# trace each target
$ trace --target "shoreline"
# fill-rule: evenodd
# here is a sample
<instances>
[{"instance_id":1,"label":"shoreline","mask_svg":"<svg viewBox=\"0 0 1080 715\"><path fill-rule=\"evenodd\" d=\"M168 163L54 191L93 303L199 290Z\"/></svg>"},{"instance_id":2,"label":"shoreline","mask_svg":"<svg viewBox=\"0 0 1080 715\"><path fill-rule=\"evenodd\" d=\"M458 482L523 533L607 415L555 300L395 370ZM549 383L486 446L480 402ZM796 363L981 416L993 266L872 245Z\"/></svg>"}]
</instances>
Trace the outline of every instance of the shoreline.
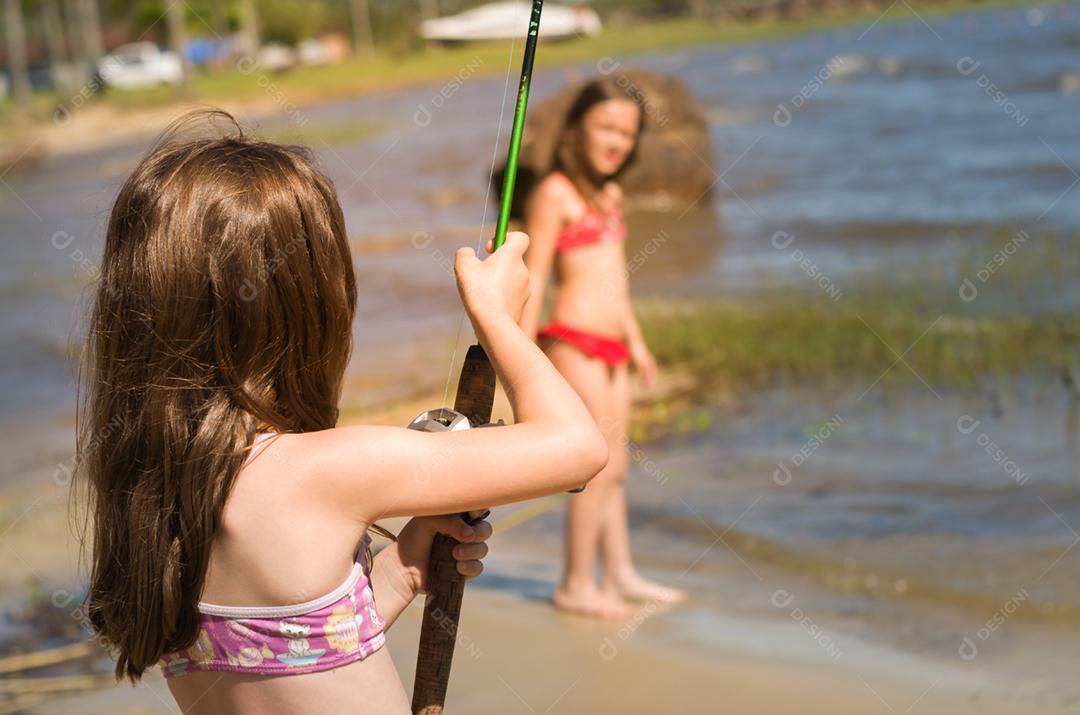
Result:
<instances>
[{"instance_id":1,"label":"shoreline","mask_svg":"<svg viewBox=\"0 0 1080 715\"><path fill-rule=\"evenodd\" d=\"M1047 680L1043 690L1030 674L1051 672L1039 664L1063 650L1060 642L1040 639L1061 626L1018 619L1002 637L973 664L946 657L942 648L895 641L876 628L865 629L824 607L823 599L839 599L841 594L828 589L817 590L797 572L782 571L779 583L791 589L810 621L796 619L793 610L767 603L770 584L754 584L736 563L742 558L715 548L723 560L685 571L693 599L687 606L668 610L646 604L638 616L624 623L597 623L555 612L547 600L558 576L558 564L545 537L556 533L563 494L498 510L488 572L471 587L461 630L450 703L455 707L513 713L523 698L541 711L566 688L563 712L596 712L592 693L603 694L608 705L629 712L652 712L665 707L694 713L707 708L718 684L725 688L722 700L733 710L768 714L786 712L870 712L881 705L880 696L901 710L917 698L927 713L1062 712L1055 704L1067 700L1059 679ZM66 609L50 608L49 597L71 585L76 544L56 537L67 524L67 491L51 484L45 489L3 490L3 504L27 509L17 523L4 523L6 546L0 557L6 603L23 602L12 590L26 585L26 580L6 578L22 570L47 611L84 637L74 602ZM157 674L136 689L110 686L52 700L27 710L32 713L168 712L169 696ZM405 684L409 687L421 608L408 608L389 640ZM669 581L689 557L668 554L643 533L642 567L650 574ZM423 397L364 414L364 421L401 424L433 401ZM950 630L970 631L968 620L982 622L985 617L978 608L957 621L954 604L926 604ZM680 442L663 438L643 443L676 481L679 469L663 452L683 453ZM773 563L730 543L770 580L776 576ZM1005 692L996 685L1020 671L1025 684ZM640 692L618 687L625 678L649 680ZM726 422L744 410L739 404L728 405ZM648 501L633 498L631 508L648 510ZM494 666L517 695L492 676ZM755 393L741 399L762 403L766 396ZM692 539L685 543L687 554L698 548ZM685 684L676 691L670 685L677 677ZM775 689L777 677L791 687ZM360 415L350 414L343 422L356 422ZM803 703L799 693L812 697L812 704ZM509 677L528 672L519 682ZM827 634L828 645L814 632ZM731 455L735 463L748 457Z\"/></svg>"},{"instance_id":2,"label":"shoreline","mask_svg":"<svg viewBox=\"0 0 1080 715\"><path fill-rule=\"evenodd\" d=\"M401 58L382 55L366 66L353 60L325 67L298 68L286 73L233 73L195 76L190 97L163 96L158 89L124 93L96 100L75 112L66 111L73 98L53 102L42 96L22 121L8 105L0 113L0 166L9 169L54 158L93 152L157 135L182 112L201 107L218 107L256 123L282 113L305 120L300 110L334 102L436 84L445 80L448 65L468 74L462 80L455 74L451 81L459 83L473 77L497 77L505 62L506 50L500 43L480 43L459 48L442 48ZM743 23L679 19L617 27L599 36L549 44L538 59L539 69L552 70L613 56L634 58L659 52L692 49L710 45L733 46L772 41L854 26L866 21L883 24L1036 4L1031 0L956 0L944 4L897 8L890 4L884 11L861 10L808 18L755 20ZM28 118L35 117L37 127L27 130ZM61 123L54 118L58 109L67 120Z\"/></svg>"},{"instance_id":3,"label":"shoreline","mask_svg":"<svg viewBox=\"0 0 1080 715\"><path fill-rule=\"evenodd\" d=\"M790 621L746 619L727 623L739 633L718 645L676 638L666 623L678 616L676 611L648 610L625 624L594 623L558 613L548 605L476 585L468 588L447 702L447 710L508 713L567 712L706 712L724 702L724 711L768 715L793 712L827 715L838 712L902 712L918 703L919 713L1001 715L1021 710L1032 715L1067 711L1067 696L1048 697L1004 679L1011 674L1002 663L991 667L958 664L843 638L844 657L836 659L818 651L800 624ZM176 712L163 677L155 671L136 687L110 686L58 697L24 710L35 715L89 715L107 710L135 715ZM403 613L388 636L388 647L407 692L411 691L422 610L419 599ZM681 610L693 620L692 603Z\"/></svg>"}]
</instances>

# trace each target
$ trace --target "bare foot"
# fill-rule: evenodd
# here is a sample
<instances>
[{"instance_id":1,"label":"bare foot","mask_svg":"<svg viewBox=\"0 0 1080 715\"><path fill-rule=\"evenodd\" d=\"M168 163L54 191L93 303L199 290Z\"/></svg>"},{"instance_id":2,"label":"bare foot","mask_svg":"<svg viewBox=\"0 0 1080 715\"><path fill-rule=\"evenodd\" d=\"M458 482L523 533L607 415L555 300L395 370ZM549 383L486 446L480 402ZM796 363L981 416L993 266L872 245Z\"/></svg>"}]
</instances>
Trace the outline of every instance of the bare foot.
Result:
<instances>
[{"instance_id":1,"label":"bare foot","mask_svg":"<svg viewBox=\"0 0 1080 715\"><path fill-rule=\"evenodd\" d=\"M635 574L627 578L614 582L614 588L623 598L631 601L652 602L667 604L677 604L685 601L687 597L686 592L680 589L664 586Z\"/></svg>"},{"instance_id":2,"label":"bare foot","mask_svg":"<svg viewBox=\"0 0 1080 715\"><path fill-rule=\"evenodd\" d=\"M569 613L607 620L624 620L632 616L636 610L634 606L624 600L615 592L602 591L592 584L587 587L570 589L564 584L555 592L553 600L556 608Z\"/></svg>"}]
</instances>

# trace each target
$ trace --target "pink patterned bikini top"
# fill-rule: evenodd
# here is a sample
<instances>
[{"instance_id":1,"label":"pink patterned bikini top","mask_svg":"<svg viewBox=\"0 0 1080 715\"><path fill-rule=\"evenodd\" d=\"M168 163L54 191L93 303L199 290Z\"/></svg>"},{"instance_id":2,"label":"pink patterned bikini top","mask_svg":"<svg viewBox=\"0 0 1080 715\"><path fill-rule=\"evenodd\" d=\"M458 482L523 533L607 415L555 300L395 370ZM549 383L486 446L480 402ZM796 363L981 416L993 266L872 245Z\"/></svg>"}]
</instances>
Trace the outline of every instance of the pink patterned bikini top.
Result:
<instances>
[{"instance_id":1,"label":"pink patterned bikini top","mask_svg":"<svg viewBox=\"0 0 1080 715\"><path fill-rule=\"evenodd\" d=\"M200 602L201 624L196 641L190 648L166 655L160 663L166 677L201 671L221 671L267 675L298 674L332 669L367 657L384 645L385 639L382 622L377 612L369 579L370 563L366 555L368 538L364 540L353 568L345 582L328 594L310 601L288 606L270 607L221 606Z\"/></svg>"},{"instance_id":2,"label":"pink patterned bikini top","mask_svg":"<svg viewBox=\"0 0 1080 715\"><path fill-rule=\"evenodd\" d=\"M166 678L201 671L219 671L268 675L299 674L333 669L369 656L385 644L384 625L377 611L369 578L371 569L370 537L365 536L355 553L353 567L345 581L331 592L309 601L292 605L263 607L225 606L199 602L200 628L195 643L187 649L166 655L159 663Z\"/></svg>"}]
</instances>

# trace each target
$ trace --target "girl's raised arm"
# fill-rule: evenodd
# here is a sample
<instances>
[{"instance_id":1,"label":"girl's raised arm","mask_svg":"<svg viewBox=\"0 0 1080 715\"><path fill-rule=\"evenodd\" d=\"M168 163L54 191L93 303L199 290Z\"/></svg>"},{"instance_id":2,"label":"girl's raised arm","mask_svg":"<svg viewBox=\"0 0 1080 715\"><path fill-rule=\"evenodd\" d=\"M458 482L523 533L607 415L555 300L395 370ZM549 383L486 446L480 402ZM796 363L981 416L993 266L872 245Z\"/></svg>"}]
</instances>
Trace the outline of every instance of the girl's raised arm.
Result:
<instances>
[{"instance_id":1,"label":"girl's raised arm","mask_svg":"<svg viewBox=\"0 0 1080 715\"><path fill-rule=\"evenodd\" d=\"M540 314L542 310L545 292L555 255L558 235L562 227L565 196L565 187L562 182L553 181L549 178L541 183L525 203L525 217L526 230L530 237L530 245L525 257L525 264L528 269L530 278L530 297L524 308L520 323L524 334L535 340L539 327Z\"/></svg>"},{"instance_id":2,"label":"girl's raised arm","mask_svg":"<svg viewBox=\"0 0 1080 715\"><path fill-rule=\"evenodd\" d=\"M311 434L311 468L328 502L366 525L379 518L460 512L523 500L582 486L606 465L608 454L605 440L579 397L516 322L529 296L529 277L521 258L530 242L524 234L510 234L505 245L481 263L470 249L459 250L455 268L461 295L478 337L487 352L513 409L516 424L506 427L439 433L426 433L395 427L363 426L337 428Z\"/></svg>"}]
</instances>

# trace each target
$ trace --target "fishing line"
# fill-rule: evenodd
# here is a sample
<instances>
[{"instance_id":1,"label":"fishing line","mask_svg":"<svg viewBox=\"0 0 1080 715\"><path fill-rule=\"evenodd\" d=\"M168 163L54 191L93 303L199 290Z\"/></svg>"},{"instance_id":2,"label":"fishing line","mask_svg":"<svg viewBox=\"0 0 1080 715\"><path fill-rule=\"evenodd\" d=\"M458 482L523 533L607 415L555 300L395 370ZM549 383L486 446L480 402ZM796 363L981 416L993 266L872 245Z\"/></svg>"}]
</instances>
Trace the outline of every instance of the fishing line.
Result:
<instances>
[{"instance_id":1,"label":"fishing line","mask_svg":"<svg viewBox=\"0 0 1080 715\"><path fill-rule=\"evenodd\" d=\"M480 255L485 243L485 236L486 216L488 212L495 167L497 160L502 126L504 118L509 84L516 45L516 33L511 38L511 46L509 52L498 124L484 200L484 204L479 237L475 248L476 254ZM455 362L461 335L467 314L463 306L461 312L452 348L452 352L448 367L443 399L442 403L446 406L453 375L453 367ZM519 10L515 10L514 21L516 26L518 20Z\"/></svg>"}]
</instances>

